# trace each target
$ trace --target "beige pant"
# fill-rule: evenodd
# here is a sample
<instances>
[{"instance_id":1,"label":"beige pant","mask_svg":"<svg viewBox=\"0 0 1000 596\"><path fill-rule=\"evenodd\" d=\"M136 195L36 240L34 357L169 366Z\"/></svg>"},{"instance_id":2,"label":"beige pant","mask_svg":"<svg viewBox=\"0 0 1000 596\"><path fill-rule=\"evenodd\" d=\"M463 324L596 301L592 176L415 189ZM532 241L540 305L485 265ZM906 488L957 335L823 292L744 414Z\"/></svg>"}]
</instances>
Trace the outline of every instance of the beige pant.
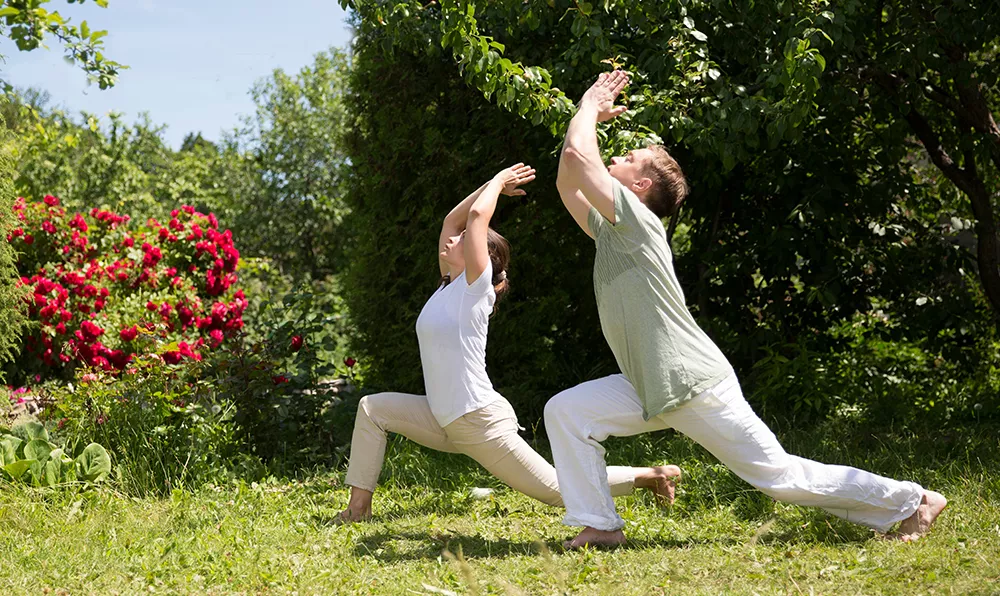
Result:
<instances>
[{"instance_id":1,"label":"beige pant","mask_svg":"<svg viewBox=\"0 0 1000 596\"><path fill-rule=\"evenodd\" d=\"M487 406L464 415L443 428L438 425L424 396L391 392L366 396L360 401L352 440L351 455L345 484L374 492L384 459L388 432L400 434L424 446L443 452L462 453L474 459L488 471L512 488L549 505L563 506L554 467L527 444L518 434L517 418L508 401L500 399ZM635 468L608 466L607 474L612 496L631 494L635 480Z\"/></svg>"}]
</instances>

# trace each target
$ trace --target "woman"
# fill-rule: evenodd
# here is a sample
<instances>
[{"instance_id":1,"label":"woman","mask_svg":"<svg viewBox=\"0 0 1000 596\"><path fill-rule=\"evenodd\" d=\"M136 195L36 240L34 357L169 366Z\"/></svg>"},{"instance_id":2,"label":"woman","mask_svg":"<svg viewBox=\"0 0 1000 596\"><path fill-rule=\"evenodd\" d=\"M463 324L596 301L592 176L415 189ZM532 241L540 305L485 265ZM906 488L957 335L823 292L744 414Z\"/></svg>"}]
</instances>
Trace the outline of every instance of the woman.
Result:
<instances>
[{"instance_id":1,"label":"woman","mask_svg":"<svg viewBox=\"0 0 1000 596\"><path fill-rule=\"evenodd\" d=\"M444 220L438 245L441 284L422 309L416 324L427 396L385 392L364 397L359 404L346 483L352 487L349 505L339 516L342 522L370 519L373 493L383 464L387 432L399 433L422 445L444 452L456 452L468 455L509 486L549 505L562 506L554 468L518 435L519 426L511 404L494 390L486 371L485 354L489 319L498 300L508 292L507 268L510 248L506 240L488 226L500 194L522 197L526 193L518 187L535 179L535 169L521 163L503 170L457 205ZM675 465L648 468L608 467L608 480L613 496L629 494L635 486L652 490L660 501L672 503L680 471Z\"/></svg>"}]
</instances>

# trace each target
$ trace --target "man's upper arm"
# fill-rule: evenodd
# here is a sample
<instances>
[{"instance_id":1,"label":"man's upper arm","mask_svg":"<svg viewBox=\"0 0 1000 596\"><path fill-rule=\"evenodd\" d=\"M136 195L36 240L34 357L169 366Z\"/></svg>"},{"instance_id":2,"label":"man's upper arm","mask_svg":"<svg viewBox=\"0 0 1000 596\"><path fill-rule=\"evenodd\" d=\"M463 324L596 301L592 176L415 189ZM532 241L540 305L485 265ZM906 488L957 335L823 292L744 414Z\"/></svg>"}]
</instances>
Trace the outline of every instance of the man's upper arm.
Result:
<instances>
[{"instance_id":1,"label":"man's upper arm","mask_svg":"<svg viewBox=\"0 0 1000 596\"><path fill-rule=\"evenodd\" d=\"M589 215L592 205L587 201L582 192L572 188L565 188L560 186L558 190L563 203L575 221L591 238L595 238L595 233L590 229L589 220Z\"/></svg>"},{"instance_id":2,"label":"man's upper arm","mask_svg":"<svg viewBox=\"0 0 1000 596\"><path fill-rule=\"evenodd\" d=\"M615 203L613 185L613 179L605 166L599 159L580 152L570 147L565 147L561 155L560 168L560 173L564 180L564 185L578 189L590 205L597 209L606 220L612 223L616 223L615 212Z\"/></svg>"}]
</instances>

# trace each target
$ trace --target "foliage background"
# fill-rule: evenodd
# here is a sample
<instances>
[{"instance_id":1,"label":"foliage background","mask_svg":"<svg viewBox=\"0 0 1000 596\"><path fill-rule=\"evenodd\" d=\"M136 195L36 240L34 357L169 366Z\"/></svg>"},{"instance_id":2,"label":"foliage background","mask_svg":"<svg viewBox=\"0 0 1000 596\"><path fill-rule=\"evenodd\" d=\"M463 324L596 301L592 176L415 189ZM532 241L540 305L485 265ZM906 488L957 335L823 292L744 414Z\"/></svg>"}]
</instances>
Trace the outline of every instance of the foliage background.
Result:
<instances>
[{"instance_id":1,"label":"foliage background","mask_svg":"<svg viewBox=\"0 0 1000 596\"><path fill-rule=\"evenodd\" d=\"M13 182L16 166L13 154L13 142L12 135L0 126L0 364L12 359L20 350L20 341L21 333L26 323L25 309L22 298L26 293L25 289L17 287L18 274L16 266L16 254L11 246L6 240L7 234L18 224L13 211L15 196ZM2 369L0 369L0 380L2 380Z\"/></svg>"},{"instance_id":2,"label":"foliage background","mask_svg":"<svg viewBox=\"0 0 1000 596\"><path fill-rule=\"evenodd\" d=\"M996 320L978 279L973 217L967 202L932 163L900 114L886 112L866 80L852 78L866 49L889 51L869 23L873 11L856 2L829 13L822 3L759 3L745 8L714 3L474 3L348 2L359 14L350 100L354 128L346 146L353 170L347 195L354 244L345 296L357 326L356 351L368 357L370 388L422 391L413 321L435 282L432 249L440 218L471 189L508 162L531 161L540 174L526 202L502 204L495 223L512 242L514 291L492 322L487 364L495 384L530 421L552 392L614 370L600 331L590 285L591 247L564 213L552 189L559 135L573 109L566 98L578 97L597 74L616 65L631 69L635 81L626 100L634 110L600 131L610 152L665 138L685 168L694 190L679 218L671 222L676 268L693 312L734 363L748 393L767 417L787 423L821 419L835 412L855 412L871 421L907 423L998 415ZM902 43L916 43L907 7L885 6L902 25L883 34ZM977 28L970 45L990 37Z\"/></svg>"}]
</instances>

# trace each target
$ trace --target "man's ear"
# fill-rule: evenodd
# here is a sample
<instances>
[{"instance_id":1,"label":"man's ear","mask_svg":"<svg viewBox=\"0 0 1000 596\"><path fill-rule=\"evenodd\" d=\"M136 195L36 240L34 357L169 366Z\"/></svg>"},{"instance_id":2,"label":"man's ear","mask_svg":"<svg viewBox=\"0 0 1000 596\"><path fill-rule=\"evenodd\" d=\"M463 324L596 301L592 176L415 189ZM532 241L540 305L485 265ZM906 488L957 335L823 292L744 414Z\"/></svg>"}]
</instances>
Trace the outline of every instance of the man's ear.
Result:
<instances>
[{"instance_id":1,"label":"man's ear","mask_svg":"<svg viewBox=\"0 0 1000 596\"><path fill-rule=\"evenodd\" d=\"M632 190L637 193L646 192L652 185L652 180L647 177L642 177L633 182L632 186Z\"/></svg>"}]
</instances>

